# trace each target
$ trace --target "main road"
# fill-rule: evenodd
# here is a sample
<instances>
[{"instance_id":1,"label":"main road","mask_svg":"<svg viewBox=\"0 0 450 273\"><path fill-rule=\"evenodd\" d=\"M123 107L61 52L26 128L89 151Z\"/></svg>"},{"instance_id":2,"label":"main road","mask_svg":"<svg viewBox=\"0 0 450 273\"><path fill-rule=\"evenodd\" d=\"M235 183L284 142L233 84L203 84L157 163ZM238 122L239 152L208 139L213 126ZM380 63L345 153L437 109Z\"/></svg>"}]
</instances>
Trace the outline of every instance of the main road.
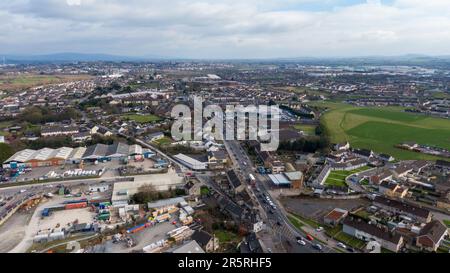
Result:
<instances>
[{"instance_id":1,"label":"main road","mask_svg":"<svg viewBox=\"0 0 450 273\"><path fill-rule=\"evenodd\" d=\"M297 238L301 237L306 238L306 233L294 227L286 216L286 213L281 204L276 199L272 197L268 189L267 180L265 182L257 176L253 162L249 158L247 154L243 149L238 141L223 141L232 161L235 170L245 184L250 173L256 178L256 187L248 187L254 200L256 199L256 201L260 209L264 211L263 215L266 220L266 224L271 228L274 233L274 236L291 248L290 252L302 253L335 252L332 248L322 245L323 248L321 252L312 246L318 242L311 242L305 239L307 246L302 246L297 243ZM265 203L266 196L275 201L278 205L275 209Z\"/></svg>"}]
</instances>

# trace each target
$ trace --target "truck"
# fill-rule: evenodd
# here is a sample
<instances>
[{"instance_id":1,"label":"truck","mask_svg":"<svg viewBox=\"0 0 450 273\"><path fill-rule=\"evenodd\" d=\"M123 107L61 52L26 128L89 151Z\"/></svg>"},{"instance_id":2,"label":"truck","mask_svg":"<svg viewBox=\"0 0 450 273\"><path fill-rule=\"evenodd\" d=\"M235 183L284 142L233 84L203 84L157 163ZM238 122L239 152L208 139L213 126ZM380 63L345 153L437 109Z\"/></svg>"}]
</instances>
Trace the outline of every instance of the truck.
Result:
<instances>
[{"instance_id":1,"label":"truck","mask_svg":"<svg viewBox=\"0 0 450 273\"><path fill-rule=\"evenodd\" d=\"M256 184L256 180L254 176L251 174L249 174L249 180L250 184L255 185Z\"/></svg>"}]
</instances>

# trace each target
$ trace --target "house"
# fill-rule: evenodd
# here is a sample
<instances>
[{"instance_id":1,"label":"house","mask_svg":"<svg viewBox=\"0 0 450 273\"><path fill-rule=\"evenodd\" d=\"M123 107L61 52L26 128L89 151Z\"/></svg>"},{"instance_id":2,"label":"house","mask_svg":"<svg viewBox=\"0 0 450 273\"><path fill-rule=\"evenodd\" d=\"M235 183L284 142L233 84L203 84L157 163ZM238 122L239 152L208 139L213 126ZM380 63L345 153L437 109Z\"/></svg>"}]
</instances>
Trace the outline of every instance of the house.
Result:
<instances>
[{"instance_id":1,"label":"house","mask_svg":"<svg viewBox=\"0 0 450 273\"><path fill-rule=\"evenodd\" d=\"M403 238L401 235L392 233L386 227L367 223L364 219L351 215L353 216L347 216L343 221L343 232L359 239L367 242L372 241L376 241L384 248L394 252L398 252L403 245Z\"/></svg>"},{"instance_id":2,"label":"house","mask_svg":"<svg viewBox=\"0 0 450 273\"><path fill-rule=\"evenodd\" d=\"M71 126L43 126L41 129L41 136L43 137L47 137L64 136L73 135L79 133L79 129L77 127Z\"/></svg>"},{"instance_id":3,"label":"house","mask_svg":"<svg viewBox=\"0 0 450 273\"><path fill-rule=\"evenodd\" d=\"M78 132L80 133L73 134L71 138L72 138L72 141L79 143L81 143L87 141L91 139L91 134L88 132Z\"/></svg>"},{"instance_id":4,"label":"house","mask_svg":"<svg viewBox=\"0 0 450 273\"><path fill-rule=\"evenodd\" d=\"M373 205L394 213L402 214L422 222L426 223L430 222L432 217L431 212L427 209L395 200L379 196L376 196L373 202Z\"/></svg>"},{"instance_id":5,"label":"house","mask_svg":"<svg viewBox=\"0 0 450 273\"><path fill-rule=\"evenodd\" d=\"M277 160L273 160L269 165L269 166L272 170L272 173L277 174L285 171L285 166L282 161Z\"/></svg>"},{"instance_id":6,"label":"house","mask_svg":"<svg viewBox=\"0 0 450 273\"><path fill-rule=\"evenodd\" d=\"M353 152L356 156L361 157L367 159L372 158L374 154L373 151L366 149L355 149Z\"/></svg>"},{"instance_id":7,"label":"house","mask_svg":"<svg viewBox=\"0 0 450 273\"><path fill-rule=\"evenodd\" d=\"M204 231L200 231L196 230L191 236L192 240L196 241L202 248L205 252L209 253L214 252L219 249L219 239L214 236L212 236L208 233Z\"/></svg>"},{"instance_id":8,"label":"house","mask_svg":"<svg viewBox=\"0 0 450 273\"><path fill-rule=\"evenodd\" d=\"M324 222L329 225L334 226L338 225L348 214L348 211L343 209L338 208L334 208L334 209L324 216Z\"/></svg>"},{"instance_id":9,"label":"house","mask_svg":"<svg viewBox=\"0 0 450 273\"><path fill-rule=\"evenodd\" d=\"M245 187L241 182L234 170L230 170L226 172L226 175L231 186L232 187L235 194L239 193L243 191L244 191Z\"/></svg>"},{"instance_id":10,"label":"house","mask_svg":"<svg viewBox=\"0 0 450 273\"><path fill-rule=\"evenodd\" d=\"M435 166L442 169L446 169L449 170L450 168L450 161L441 160L437 160L435 165L437 165Z\"/></svg>"},{"instance_id":11,"label":"house","mask_svg":"<svg viewBox=\"0 0 450 273\"><path fill-rule=\"evenodd\" d=\"M227 155L225 151L221 149L220 149L216 151L209 151L208 154L208 165L209 169L224 169L227 163Z\"/></svg>"},{"instance_id":12,"label":"house","mask_svg":"<svg viewBox=\"0 0 450 273\"><path fill-rule=\"evenodd\" d=\"M413 166L410 164L401 164L397 166L393 171L396 178L400 178L405 176L409 173L413 171Z\"/></svg>"},{"instance_id":13,"label":"house","mask_svg":"<svg viewBox=\"0 0 450 273\"><path fill-rule=\"evenodd\" d=\"M263 250L261 244L259 240L254 232L252 232L244 238L243 242L240 245L240 252L243 253L247 254L248 253L263 253Z\"/></svg>"},{"instance_id":14,"label":"house","mask_svg":"<svg viewBox=\"0 0 450 273\"><path fill-rule=\"evenodd\" d=\"M381 160L385 162L391 162L395 160L395 158L390 155L386 154L381 154L377 157Z\"/></svg>"},{"instance_id":15,"label":"house","mask_svg":"<svg viewBox=\"0 0 450 273\"><path fill-rule=\"evenodd\" d=\"M393 197L404 198L407 193L408 193L408 189L407 188L400 185L391 181L383 181L379 186L379 192L386 196Z\"/></svg>"},{"instance_id":16,"label":"house","mask_svg":"<svg viewBox=\"0 0 450 273\"><path fill-rule=\"evenodd\" d=\"M423 249L430 251L436 251L440 245L444 238L448 233L447 227L441 222L437 220L433 220L425 225L421 230L419 234L416 239L416 246Z\"/></svg>"},{"instance_id":17,"label":"house","mask_svg":"<svg viewBox=\"0 0 450 273\"><path fill-rule=\"evenodd\" d=\"M350 143L348 142L344 142L346 143L340 143L335 145L334 148L335 151L345 151L350 149Z\"/></svg>"},{"instance_id":18,"label":"house","mask_svg":"<svg viewBox=\"0 0 450 273\"><path fill-rule=\"evenodd\" d=\"M96 134L106 137L109 137L113 135L113 133L107 129L103 127L100 127L96 132Z\"/></svg>"},{"instance_id":19,"label":"house","mask_svg":"<svg viewBox=\"0 0 450 273\"><path fill-rule=\"evenodd\" d=\"M389 170L385 170L380 173L376 175L374 175L369 178L369 182L374 185L378 185L384 181L391 179L392 179L392 174Z\"/></svg>"}]
</instances>

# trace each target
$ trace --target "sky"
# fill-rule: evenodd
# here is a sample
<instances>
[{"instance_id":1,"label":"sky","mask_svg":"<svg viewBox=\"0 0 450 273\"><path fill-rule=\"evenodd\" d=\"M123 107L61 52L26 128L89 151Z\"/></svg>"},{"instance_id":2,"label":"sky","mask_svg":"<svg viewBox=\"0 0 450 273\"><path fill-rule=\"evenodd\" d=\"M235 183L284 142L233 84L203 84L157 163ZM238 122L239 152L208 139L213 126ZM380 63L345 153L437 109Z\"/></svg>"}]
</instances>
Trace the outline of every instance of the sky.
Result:
<instances>
[{"instance_id":1,"label":"sky","mask_svg":"<svg viewBox=\"0 0 450 273\"><path fill-rule=\"evenodd\" d=\"M334 57L419 54L434 55L450 55L450 0L126 0L13 0L0 2L0 54L39 55L66 52L111 54L125 56L195 58L281 58L304 57Z\"/></svg>"}]
</instances>

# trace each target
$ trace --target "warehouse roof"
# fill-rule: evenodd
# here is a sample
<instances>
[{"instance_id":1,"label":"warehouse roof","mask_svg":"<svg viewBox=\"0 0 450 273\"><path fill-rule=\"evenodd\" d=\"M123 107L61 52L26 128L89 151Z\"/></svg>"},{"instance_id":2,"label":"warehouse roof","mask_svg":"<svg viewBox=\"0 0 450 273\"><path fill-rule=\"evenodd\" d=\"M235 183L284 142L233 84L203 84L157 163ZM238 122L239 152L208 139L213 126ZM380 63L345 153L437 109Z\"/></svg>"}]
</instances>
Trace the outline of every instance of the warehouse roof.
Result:
<instances>
[{"instance_id":1,"label":"warehouse roof","mask_svg":"<svg viewBox=\"0 0 450 273\"><path fill-rule=\"evenodd\" d=\"M32 160L43 161L48 160L53 158L62 159L68 159L74 148L62 147L63 148L56 149L44 148L36 151L36 150L27 149L18 152L6 160L4 163L11 162L20 162L24 163Z\"/></svg>"},{"instance_id":2,"label":"warehouse roof","mask_svg":"<svg viewBox=\"0 0 450 273\"><path fill-rule=\"evenodd\" d=\"M199 244L194 240L191 241L178 248L173 251L173 253L205 253Z\"/></svg>"},{"instance_id":3,"label":"warehouse roof","mask_svg":"<svg viewBox=\"0 0 450 273\"><path fill-rule=\"evenodd\" d=\"M87 149L84 147L80 147L73 149L73 150L69 156L70 159L81 159L85 153Z\"/></svg>"},{"instance_id":4,"label":"warehouse roof","mask_svg":"<svg viewBox=\"0 0 450 273\"><path fill-rule=\"evenodd\" d=\"M268 175L272 182L276 185L286 185L291 184L289 180L287 180L287 179L284 175L280 174L270 174Z\"/></svg>"},{"instance_id":5,"label":"warehouse roof","mask_svg":"<svg viewBox=\"0 0 450 273\"><path fill-rule=\"evenodd\" d=\"M102 144L97 144L87 147L87 148L83 156L83 158L96 157L105 157L108 149L108 145Z\"/></svg>"},{"instance_id":6,"label":"warehouse roof","mask_svg":"<svg viewBox=\"0 0 450 273\"><path fill-rule=\"evenodd\" d=\"M291 172L285 172L284 174L287 178L288 179L291 181L295 180L299 180L302 179L303 175L304 174L300 171L295 171Z\"/></svg>"},{"instance_id":7,"label":"warehouse roof","mask_svg":"<svg viewBox=\"0 0 450 273\"><path fill-rule=\"evenodd\" d=\"M143 152L142 146L134 144L136 145L133 145L129 146L129 153L130 155L137 154L142 154Z\"/></svg>"},{"instance_id":8,"label":"warehouse roof","mask_svg":"<svg viewBox=\"0 0 450 273\"><path fill-rule=\"evenodd\" d=\"M106 155L108 156L113 155L128 155L129 153L129 145L119 142L117 142L113 144L109 146L108 146Z\"/></svg>"}]
</instances>

